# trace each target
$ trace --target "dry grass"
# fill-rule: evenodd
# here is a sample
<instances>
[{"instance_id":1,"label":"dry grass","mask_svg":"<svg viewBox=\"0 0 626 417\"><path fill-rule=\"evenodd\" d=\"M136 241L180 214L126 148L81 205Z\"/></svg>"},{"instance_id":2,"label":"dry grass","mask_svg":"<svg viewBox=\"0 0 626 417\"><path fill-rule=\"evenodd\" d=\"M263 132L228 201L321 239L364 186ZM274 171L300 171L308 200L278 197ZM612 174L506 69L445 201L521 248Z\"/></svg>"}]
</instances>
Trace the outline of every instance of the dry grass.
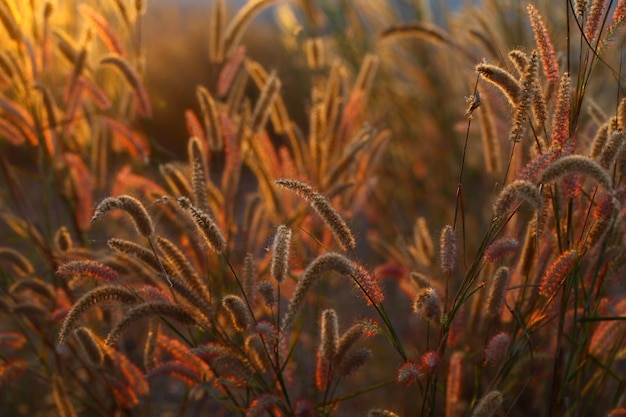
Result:
<instances>
[{"instance_id":1,"label":"dry grass","mask_svg":"<svg viewBox=\"0 0 626 417\"><path fill-rule=\"evenodd\" d=\"M144 80L157 80L144 35L152 13L144 2L21 2L0 0L0 230L0 415L121 416L177 415L308 416L355 415L384 416L623 415L626 405L624 235L626 106L620 70L625 1L573 5L486 0L434 23L424 5L413 8L414 20L387 1L319 2L252 1L237 11L221 0L209 8L206 55L199 65L208 76L198 85L187 86L189 104L176 109L156 96L169 87L166 77L153 86ZM185 126L186 156L172 157L158 127L163 114ZM274 10L278 27L261 27L257 18L263 10ZM287 57L280 66L266 62L263 54L270 51ZM248 35L278 39L280 47L255 43ZM182 56L197 48L178 40Z\"/></svg>"}]
</instances>

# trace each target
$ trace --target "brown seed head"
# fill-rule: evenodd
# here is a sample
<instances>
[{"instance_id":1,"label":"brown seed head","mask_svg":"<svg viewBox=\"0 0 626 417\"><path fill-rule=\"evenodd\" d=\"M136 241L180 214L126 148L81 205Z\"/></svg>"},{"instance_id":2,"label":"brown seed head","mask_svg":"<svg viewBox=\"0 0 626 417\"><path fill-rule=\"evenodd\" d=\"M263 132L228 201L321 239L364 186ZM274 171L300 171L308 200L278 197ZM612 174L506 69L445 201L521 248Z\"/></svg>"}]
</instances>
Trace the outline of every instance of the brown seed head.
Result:
<instances>
[{"instance_id":1,"label":"brown seed head","mask_svg":"<svg viewBox=\"0 0 626 417\"><path fill-rule=\"evenodd\" d=\"M234 328L238 333L244 331L252 324L252 320L246 304L238 295L227 295L222 300L222 304L228 312Z\"/></svg>"},{"instance_id":2,"label":"brown seed head","mask_svg":"<svg viewBox=\"0 0 626 417\"><path fill-rule=\"evenodd\" d=\"M288 306L287 312L283 319L281 330L284 333L292 326L298 314L304 303L305 297L308 291L326 272L335 271L342 275L349 277L354 273L354 267L351 261L339 254L330 252L320 255L312 262L307 267L303 273L298 283Z\"/></svg>"},{"instance_id":3,"label":"brown seed head","mask_svg":"<svg viewBox=\"0 0 626 417\"><path fill-rule=\"evenodd\" d=\"M201 232L203 237L210 247L218 253L222 253L226 249L227 245L226 240L215 222L210 216L191 204L190 200L185 197L180 197L176 200L181 207L190 213L192 218Z\"/></svg>"},{"instance_id":4,"label":"brown seed head","mask_svg":"<svg viewBox=\"0 0 626 417\"><path fill-rule=\"evenodd\" d=\"M539 289L540 294L546 297L550 297L554 295L573 268L578 258L578 253L577 249L571 249L560 254L547 269L542 279Z\"/></svg>"},{"instance_id":5,"label":"brown seed head","mask_svg":"<svg viewBox=\"0 0 626 417\"><path fill-rule=\"evenodd\" d=\"M555 148L562 149L569 138L571 97L571 81L568 73L566 71L560 79L556 104L552 124L553 129L552 136L552 147Z\"/></svg>"},{"instance_id":6,"label":"brown seed head","mask_svg":"<svg viewBox=\"0 0 626 417\"><path fill-rule=\"evenodd\" d=\"M130 309L124 318L118 322L114 328L108 333L105 343L108 346L113 346L124 331L139 320L146 317L155 316L165 317L169 319L173 319L182 324L190 325L197 324L194 316L185 308L181 306L172 304L165 302L147 302L139 305Z\"/></svg>"},{"instance_id":7,"label":"brown seed head","mask_svg":"<svg viewBox=\"0 0 626 417\"><path fill-rule=\"evenodd\" d=\"M326 363L331 364L337 352L338 340L339 340L338 325L338 319L335 310L331 309L327 309L322 312L320 325L321 333L320 349L322 358Z\"/></svg>"},{"instance_id":8,"label":"brown seed head","mask_svg":"<svg viewBox=\"0 0 626 417\"><path fill-rule=\"evenodd\" d=\"M324 221L344 250L351 249L356 246L356 241L351 231L345 222L331 205L328 199L303 182L296 180L280 179L275 181L275 184L293 191L310 203L313 208Z\"/></svg>"},{"instance_id":9,"label":"brown seed head","mask_svg":"<svg viewBox=\"0 0 626 417\"><path fill-rule=\"evenodd\" d=\"M533 51L526 71L522 76L520 93L517 100L513 120L513 126L509 138L510 142L519 142L524 138L527 125L526 121L528 116L528 112L531 108L531 103L534 97L537 93L536 85L538 76L538 55L536 51Z\"/></svg>"},{"instance_id":10,"label":"brown seed head","mask_svg":"<svg viewBox=\"0 0 626 417\"><path fill-rule=\"evenodd\" d=\"M483 396L474 409L471 417L491 417L496 415L499 413L502 406L503 400L502 394L498 391L492 391L487 394Z\"/></svg>"},{"instance_id":11,"label":"brown seed head","mask_svg":"<svg viewBox=\"0 0 626 417\"><path fill-rule=\"evenodd\" d=\"M558 159L550 164L543 172L540 178L540 182L545 184L553 182L567 174L579 173L591 178L608 190L611 189L612 180L608 172L598 163L587 157L579 155L570 155Z\"/></svg>"},{"instance_id":12,"label":"brown seed head","mask_svg":"<svg viewBox=\"0 0 626 417\"><path fill-rule=\"evenodd\" d=\"M440 323L442 313L442 309L440 297L434 289L430 287L421 290L417 295L414 301L413 306L414 311L422 316L433 324L438 326Z\"/></svg>"},{"instance_id":13,"label":"brown seed head","mask_svg":"<svg viewBox=\"0 0 626 417\"><path fill-rule=\"evenodd\" d=\"M91 330L85 327L78 327L74 332L82 348L92 365L97 366L101 365L104 358L104 354L97 336L95 336Z\"/></svg>"},{"instance_id":14,"label":"brown seed head","mask_svg":"<svg viewBox=\"0 0 626 417\"><path fill-rule=\"evenodd\" d=\"M624 146L626 142L626 131L613 131L608 138L598 158L598 163L605 169L609 170L617 158L620 153L623 152Z\"/></svg>"},{"instance_id":15,"label":"brown seed head","mask_svg":"<svg viewBox=\"0 0 626 417\"><path fill-rule=\"evenodd\" d=\"M130 216L138 233L147 238L153 235L154 231L154 225L144 205L137 199L128 195L121 195L117 197L108 197L101 201L96 208L93 216L89 223L93 223L110 211L116 209L120 209L126 211Z\"/></svg>"},{"instance_id":16,"label":"brown seed head","mask_svg":"<svg viewBox=\"0 0 626 417\"><path fill-rule=\"evenodd\" d=\"M506 289L509 281L510 273L508 268L503 266L497 270L494 276L489 289L489 294L487 299L486 312L489 317L497 317L500 313L505 300Z\"/></svg>"},{"instance_id":17,"label":"brown seed head","mask_svg":"<svg viewBox=\"0 0 626 417\"><path fill-rule=\"evenodd\" d=\"M530 3L527 7L536 42L543 64L544 72L549 82L557 82L559 70L553 46L548 34L548 32L539 12L535 6Z\"/></svg>"},{"instance_id":18,"label":"brown seed head","mask_svg":"<svg viewBox=\"0 0 626 417\"><path fill-rule=\"evenodd\" d=\"M537 187L528 181L518 180L507 185L501 192L495 202L493 207L494 213L497 216L505 215L507 211L514 201L521 199L528 203L537 211L542 205L542 200L541 195Z\"/></svg>"},{"instance_id":19,"label":"brown seed head","mask_svg":"<svg viewBox=\"0 0 626 417\"><path fill-rule=\"evenodd\" d=\"M66 252L72 248L73 246L72 238L70 233L66 227L62 225L56 232L54 236L54 241L55 249L61 252Z\"/></svg>"},{"instance_id":20,"label":"brown seed head","mask_svg":"<svg viewBox=\"0 0 626 417\"><path fill-rule=\"evenodd\" d=\"M262 299L264 304L268 307L274 307L277 303L277 297L276 292L271 282L266 280L259 282L257 286L257 290Z\"/></svg>"},{"instance_id":21,"label":"brown seed head","mask_svg":"<svg viewBox=\"0 0 626 417\"><path fill-rule=\"evenodd\" d=\"M521 87L519 82L507 71L501 68L491 64L481 63L476 66L476 71L480 73L483 78L497 87L503 92L511 105L515 107L518 100L521 94Z\"/></svg>"},{"instance_id":22,"label":"brown seed head","mask_svg":"<svg viewBox=\"0 0 626 417\"><path fill-rule=\"evenodd\" d=\"M59 333L59 343L62 344L80 317L89 307L103 303L112 301L116 301L124 305L133 305L139 301L135 293L123 287L115 286L102 286L94 289L84 294L72 307L65 318Z\"/></svg>"},{"instance_id":23,"label":"brown seed head","mask_svg":"<svg viewBox=\"0 0 626 417\"><path fill-rule=\"evenodd\" d=\"M337 369L340 375L345 376L351 375L355 372L370 359L374 356L371 350L367 348L362 347L354 350L344 357L344 359L337 364Z\"/></svg>"},{"instance_id":24,"label":"brown seed head","mask_svg":"<svg viewBox=\"0 0 626 417\"><path fill-rule=\"evenodd\" d=\"M450 274L453 270L455 266L456 262L456 238L454 230L451 225L446 225L442 230L440 240L440 252L441 268L444 274Z\"/></svg>"},{"instance_id":25,"label":"brown seed head","mask_svg":"<svg viewBox=\"0 0 626 417\"><path fill-rule=\"evenodd\" d=\"M288 272L289 250L292 232L289 228L284 225L280 225L277 230L274 239L272 249L271 270L271 274L278 283L283 282L286 277Z\"/></svg>"},{"instance_id":26,"label":"brown seed head","mask_svg":"<svg viewBox=\"0 0 626 417\"><path fill-rule=\"evenodd\" d=\"M6 263L11 265L14 269L20 276L29 275L35 272L34 268L29 260L17 250L7 247L0 247L0 263Z\"/></svg>"}]
</instances>

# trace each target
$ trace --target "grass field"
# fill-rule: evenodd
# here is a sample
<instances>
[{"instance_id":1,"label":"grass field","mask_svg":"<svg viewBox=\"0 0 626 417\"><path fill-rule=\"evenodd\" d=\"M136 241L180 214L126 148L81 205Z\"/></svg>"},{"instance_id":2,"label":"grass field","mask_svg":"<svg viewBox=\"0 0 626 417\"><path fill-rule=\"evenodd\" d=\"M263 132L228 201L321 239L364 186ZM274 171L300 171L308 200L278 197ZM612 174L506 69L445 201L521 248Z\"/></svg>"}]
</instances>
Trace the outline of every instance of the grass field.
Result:
<instances>
[{"instance_id":1,"label":"grass field","mask_svg":"<svg viewBox=\"0 0 626 417\"><path fill-rule=\"evenodd\" d=\"M191 5L137 0L0 0L0 405L0 416L407 416L626 416L626 247L623 205L626 201L626 102L623 77L626 0L552 1L483 0L452 7L445 2L365 0L268 0L195 2Z\"/></svg>"}]
</instances>

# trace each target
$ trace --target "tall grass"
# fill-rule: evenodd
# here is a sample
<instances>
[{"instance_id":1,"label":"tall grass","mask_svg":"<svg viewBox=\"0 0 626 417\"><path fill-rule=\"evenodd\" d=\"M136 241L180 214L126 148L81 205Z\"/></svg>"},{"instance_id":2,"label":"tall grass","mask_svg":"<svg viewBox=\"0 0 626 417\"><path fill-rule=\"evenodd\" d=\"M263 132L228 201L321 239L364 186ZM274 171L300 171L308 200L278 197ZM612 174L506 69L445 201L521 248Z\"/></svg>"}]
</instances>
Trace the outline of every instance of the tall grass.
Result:
<instances>
[{"instance_id":1,"label":"tall grass","mask_svg":"<svg viewBox=\"0 0 626 417\"><path fill-rule=\"evenodd\" d=\"M144 2L28 2L0 1L3 46L0 56L0 165L2 169L0 269L0 398L3 415L123 415L368 416L622 415L625 411L625 305L623 223L626 111L621 72L625 2L524 3L487 0L433 22L425 5L403 11L386 1L297 3L255 0L235 11L224 1L212 2L207 33L210 81L189 89L195 105L180 109L187 155L174 160L164 152L152 120L160 114L146 80L151 69L143 35L151 12ZM245 47L260 12L273 9L280 27L270 34L282 40L293 71L252 59ZM292 79L306 76L307 82L294 87Z\"/></svg>"}]
</instances>

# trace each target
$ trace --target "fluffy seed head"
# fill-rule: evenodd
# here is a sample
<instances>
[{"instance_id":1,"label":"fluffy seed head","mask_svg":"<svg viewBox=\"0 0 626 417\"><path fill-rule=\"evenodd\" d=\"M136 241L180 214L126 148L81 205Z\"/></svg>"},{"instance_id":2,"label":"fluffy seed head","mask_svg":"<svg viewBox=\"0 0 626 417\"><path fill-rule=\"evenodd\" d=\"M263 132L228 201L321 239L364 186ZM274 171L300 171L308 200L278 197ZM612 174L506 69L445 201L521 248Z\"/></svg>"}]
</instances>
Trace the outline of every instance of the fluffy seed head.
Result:
<instances>
[{"instance_id":1,"label":"fluffy seed head","mask_svg":"<svg viewBox=\"0 0 626 417\"><path fill-rule=\"evenodd\" d=\"M450 274L454 268L456 263L456 238L454 230L451 225L446 225L442 230L440 240L440 254L441 268L444 274Z\"/></svg>"},{"instance_id":2,"label":"fluffy seed head","mask_svg":"<svg viewBox=\"0 0 626 417\"><path fill-rule=\"evenodd\" d=\"M351 249L356 246L356 241L351 231L345 222L338 213L331 205L328 199L303 182L295 180L283 179L275 180L276 185L289 189L305 199L324 221L344 250Z\"/></svg>"},{"instance_id":3,"label":"fluffy seed head","mask_svg":"<svg viewBox=\"0 0 626 417\"><path fill-rule=\"evenodd\" d=\"M261 297L264 304L268 307L274 307L277 303L277 295L275 290L272 284L269 281L265 280L258 283L257 287L257 291Z\"/></svg>"},{"instance_id":4,"label":"fluffy seed head","mask_svg":"<svg viewBox=\"0 0 626 417\"><path fill-rule=\"evenodd\" d=\"M500 332L493 336L490 340L485 348L484 353L485 362L489 364L497 365L503 357L510 342L511 338L509 334L505 332Z\"/></svg>"},{"instance_id":5,"label":"fluffy seed head","mask_svg":"<svg viewBox=\"0 0 626 417\"><path fill-rule=\"evenodd\" d=\"M434 351L428 351L423 354L420 359L420 368L426 373L431 375L436 372L440 364L441 358L438 352Z\"/></svg>"},{"instance_id":6,"label":"fluffy seed head","mask_svg":"<svg viewBox=\"0 0 626 417\"><path fill-rule=\"evenodd\" d=\"M560 152L557 148L552 148L547 151L543 153L536 156L525 165L518 173L516 177L517 180L522 180L531 182L535 180L538 174L542 171L557 157Z\"/></svg>"},{"instance_id":7,"label":"fluffy seed head","mask_svg":"<svg viewBox=\"0 0 626 417\"><path fill-rule=\"evenodd\" d=\"M104 354L99 342L96 336L88 328L80 327L73 331L87 357L93 366L98 366L102 363L104 358Z\"/></svg>"},{"instance_id":8,"label":"fluffy seed head","mask_svg":"<svg viewBox=\"0 0 626 417\"><path fill-rule=\"evenodd\" d=\"M165 277L169 282L170 278L170 275L173 275L173 271L167 262L162 263L160 259L151 251L131 241L115 238L111 238L106 242L109 247L117 252L129 255L141 261L150 267L154 271L158 273L165 273Z\"/></svg>"},{"instance_id":9,"label":"fluffy seed head","mask_svg":"<svg viewBox=\"0 0 626 417\"><path fill-rule=\"evenodd\" d=\"M281 83L273 70L266 80L260 96L255 106L252 117L251 124L251 131L256 134L264 128L271 111L273 105L279 94Z\"/></svg>"},{"instance_id":10,"label":"fluffy seed head","mask_svg":"<svg viewBox=\"0 0 626 417\"><path fill-rule=\"evenodd\" d=\"M147 302L131 308L123 319L119 321L113 329L108 334L104 344L111 347L119 338L124 331L139 320L146 317L155 316L159 316L174 320L182 324L188 325L192 325L196 323L194 316L185 308L179 305L172 304L165 302Z\"/></svg>"},{"instance_id":11,"label":"fluffy seed head","mask_svg":"<svg viewBox=\"0 0 626 417\"><path fill-rule=\"evenodd\" d=\"M349 277L354 273L354 267L351 261L339 254L330 252L320 255L312 262L307 267L299 280L291 300L290 300L287 311L283 320L281 329L284 333L291 327L304 303L305 297L309 289L322 277L325 272L334 271Z\"/></svg>"},{"instance_id":12,"label":"fluffy seed head","mask_svg":"<svg viewBox=\"0 0 626 417\"><path fill-rule=\"evenodd\" d=\"M331 363L336 355L339 336L338 329L338 319L335 310L331 309L327 309L322 312L320 326L321 332L320 351L322 359L327 363Z\"/></svg>"},{"instance_id":13,"label":"fluffy seed head","mask_svg":"<svg viewBox=\"0 0 626 417\"><path fill-rule=\"evenodd\" d=\"M522 140L525 134L527 125L526 121L528 111L531 106L531 102L537 92L535 86L537 82L538 74L538 55L536 51L533 51L526 71L523 75L521 82L521 90L516 105L513 121L513 125L509 139L512 142L518 142Z\"/></svg>"},{"instance_id":14,"label":"fluffy seed head","mask_svg":"<svg viewBox=\"0 0 626 417\"><path fill-rule=\"evenodd\" d=\"M553 128L552 137L552 147L561 149L569 138L570 118L571 94L571 85L570 78L568 73L564 73L560 79L559 86L552 124Z\"/></svg>"},{"instance_id":15,"label":"fluffy seed head","mask_svg":"<svg viewBox=\"0 0 626 417\"><path fill-rule=\"evenodd\" d=\"M288 272L289 250L292 232L289 228L284 225L280 225L277 230L273 243L272 249L271 270L271 274L278 283L283 282L286 277Z\"/></svg>"},{"instance_id":16,"label":"fluffy seed head","mask_svg":"<svg viewBox=\"0 0 626 417\"><path fill-rule=\"evenodd\" d=\"M73 247L73 243L71 235L67 228L65 226L61 226L57 231L54 236L54 241L55 249L61 252L66 252Z\"/></svg>"},{"instance_id":17,"label":"fluffy seed head","mask_svg":"<svg viewBox=\"0 0 626 417\"><path fill-rule=\"evenodd\" d=\"M196 94L200 105L205 127L205 136L207 139L210 150L221 150L223 146L223 137L219 120L217 106L210 92L204 86L198 86L196 90Z\"/></svg>"},{"instance_id":18,"label":"fluffy seed head","mask_svg":"<svg viewBox=\"0 0 626 417\"><path fill-rule=\"evenodd\" d=\"M209 208L207 189L207 172L208 170L203 143L196 137L191 137L188 142L188 156L190 165L192 169L192 178L193 204L204 212L208 212Z\"/></svg>"},{"instance_id":19,"label":"fluffy seed head","mask_svg":"<svg viewBox=\"0 0 626 417\"><path fill-rule=\"evenodd\" d=\"M132 305L139 301L135 293L123 287L115 286L102 286L94 289L84 294L73 306L66 316L59 333L59 343L63 343L67 337L70 331L76 323L81 314L85 312L89 307L111 301L116 301L124 305Z\"/></svg>"},{"instance_id":20,"label":"fluffy seed head","mask_svg":"<svg viewBox=\"0 0 626 417\"><path fill-rule=\"evenodd\" d=\"M502 394L498 391L491 391L482 398L475 407L471 417L491 417L496 415L500 410L502 406L503 400Z\"/></svg>"},{"instance_id":21,"label":"fluffy seed head","mask_svg":"<svg viewBox=\"0 0 626 417\"><path fill-rule=\"evenodd\" d=\"M227 295L222 300L222 304L229 314L234 328L239 332L246 330L250 325L252 321L249 312L245 303L239 296L233 295Z\"/></svg>"},{"instance_id":22,"label":"fluffy seed head","mask_svg":"<svg viewBox=\"0 0 626 417\"><path fill-rule=\"evenodd\" d=\"M29 275L35 272L34 268L29 260L17 250L7 247L0 247L0 263L6 262L11 265L14 269L20 276Z\"/></svg>"},{"instance_id":23,"label":"fluffy seed head","mask_svg":"<svg viewBox=\"0 0 626 417\"><path fill-rule=\"evenodd\" d=\"M251 253L247 253L244 262L244 270L242 284L247 300L251 307L254 307L256 303L256 294L257 272L254 257Z\"/></svg>"},{"instance_id":24,"label":"fluffy seed head","mask_svg":"<svg viewBox=\"0 0 626 417\"><path fill-rule=\"evenodd\" d=\"M130 216L138 233L145 237L150 237L154 232L154 225L146 209L142 203L134 197L127 195L121 195L117 197L108 197L101 201L96 208L93 216L90 221L90 223L94 223L96 221L109 211L116 209L121 209L127 212Z\"/></svg>"},{"instance_id":25,"label":"fluffy seed head","mask_svg":"<svg viewBox=\"0 0 626 417\"><path fill-rule=\"evenodd\" d=\"M485 259L493 263L497 263L505 257L514 254L517 250L519 246L519 242L514 238L508 237L504 237L495 240L485 251L484 255Z\"/></svg>"},{"instance_id":26,"label":"fluffy seed head","mask_svg":"<svg viewBox=\"0 0 626 417\"><path fill-rule=\"evenodd\" d=\"M180 206L180 207L188 211L197 226L202 233L203 237L210 247L218 253L222 253L226 249L227 245L226 240L215 222L210 216L191 204L191 201L185 197L180 197L176 200Z\"/></svg>"},{"instance_id":27,"label":"fluffy seed head","mask_svg":"<svg viewBox=\"0 0 626 417\"><path fill-rule=\"evenodd\" d=\"M244 342L245 352L247 356L256 367L263 371L271 367L271 363L269 360L263 340L259 334L253 334L246 337Z\"/></svg>"},{"instance_id":28,"label":"fluffy seed head","mask_svg":"<svg viewBox=\"0 0 626 417\"><path fill-rule=\"evenodd\" d=\"M504 93L511 105L515 107L521 92L521 86L514 76L507 71L501 68L491 64L481 63L476 66L476 70L483 78L497 87Z\"/></svg>"},{"instance_id":29,"label":"fluffy seed head","mask_svg":"<svg viewBox=\"0 0 626 417\"><path fill-rule=\"evenodd\" d=\"M334 362L336 364L341 362L352 348L361 338L365 336L366 332L365 328L359 324L354 324L342 335L337 344L336 355L335 353Z\"/></svg>"},{"instance_id":30,"label":"fluffy seed head","mask_svg":"<svg viewBox=\"0 0 626 417\"><path fill-rule=\"evenodd\" d=\"M551 297L558 289L563 281L570 272L578 258L578 253L576 249L572 249L564 252L556 258L547 270L544 275L540 285L539 292L542 295L546 297Z\"/></svg>"},{"instance_id":31,"label":"fluffy seed head","mask_svg":"<svg viewBox=\"0 0 626 417\"><path fill-rule=\"evenodd\" d=\"M275 347L279 341L279 332L273 324L267 321L263 320L256 323L255 329L258 333L263 339L266 344L271 347Z\"/></svg>"},{"instance_id":32,"label":"fluffy seed head","mask_svg":"<svg viewBox=\"0 0 626 417\"><path fill-rule=\"evenodd\" d=\"M354 350L347 354L337 365L337 369L340 375L345 376L351 375L355 372L362 366L371 358L374 356L371 350L363 347Z\"/></svg>"},{"instance_id":33,"label":"fluffy seed head","mask_svg":"<svg viewBox=\"0 0 626 417\"><path fill-rule=\"evenodd\" d=\"M622 0L619 0L614 10L613 17L612 27L623 23L623 22L626 17L626 1Z\"/></svg>"},{"instance_id":34,"label":"fluffy seed head","mask_svg":"<svg viewBox=\"0 0 626 417\"><path fill-rule=\"evenodd\" d=\"M550 164L543 172L540 178L540 182L545 184L553 182L562 176L567 174L578 173L583 174L593 179L606 189L610 190L612 182L610 175L600 164L587 157L579 155L570 155L558 159Z\"/></svg>"},{"instance_id":35,"label":"fluffy seed head","mask_svg":"<svg viewBox=\"0 0 626 417\"><path fill-rule=\"evenodd\" d=\"M420 259L425 265L429 265L431 259L435 254L435 249L427 223L425 218L420 216L416 221L414 228L414 238L416 247L418 250L418 255Z\"/></svg>"},{"instance_id":36,"label":"fluffy seed head","mask_svg":"<svg viewBox=\"0 0 626 417\"><path fill-rule=\"evenodd\" d=\"M530 61L527 53L518 49L509 51L508 56L511 61L515 66L518 73L522 75L527 67Z\"/></svg>"},{"instance_id":37,"label":"fluffy seed head","mask_svg":"<svg viewBox=\"0 0 626 417\"><path fill-rule=\"evenodd\" d=\"M509 269L503 266L498 269L495 274L491 283L486 307L486 312L489 317L497 317L501 311L504 303L506 290L510 275Z\"/></svg>"},{"instance_id":38,"label":"fluffy seed head","mask_svg":"<svg viewBox=\"0 0 626 417\"><path fill-rule=\"evenodd\" d=\"M618 155L623 149L626 142L626 131L613 131L604 145L598 159L598 163L605 169L609 170L613 163L616 159Z\"/></svg>"},{"instance_id":39,"label":"fluffy seed head","mask_svg":"<svg viewBox=\"0 0 626 417\"><path fill-rule=\"evenodd\" d=\"M265 8L276 2L278 0L255 0L253 1L249 1L244 7L240 8L236 14L231 20L225 29L223 35L224 51L226 56L230 56L238 44L246 29L253 18Z\"/></svg>"},{"instance_id":40,"label":"fluffy seed head","mask_svg":"<svg viewBox=\"0 0 626 417\"><path fill-rule=\"evenodd\" d=\"M152 118L152 109L150 100L147 92L140 78L139 74L131 64L123 57L114 53L103 57L100 61L100 65L112 65L121 73L128 84L133 90L136 101L138 113L142 116L148 118Z\"/></svg>"},{"instance_id":41,"label":"fluffy seed head","mask_svg":"<svg viewBox=\"0 0 626 417\"><path fill-rule=\"evenodd\" d=\"M585 36L589 42L593 45L596 37L599 33L604 14L607 4L607 0L594 0L591 4L591 6L585 27Z\"/></svg>"},{"instance_id":42,"label":"fluffy seed head","mask_svg":"<svg viewBox=\"0 0 626 417\"><path fill-rule=\"evenodd\" d=\"M100 282L110 283L118 281L119 275L115 270L99 262L90 260L85 260L81 261L73 261L63 264L57 269L56 274L58 277L71 278L78 275L85 276Z\"/></svg>"},{"instance_id":43,"label":"fluffy seed head","mask_svg":"<svg viewBox=\"0 0 626 417\"><path fill-rule=\"evenodd\" d=\"M209 301L210 295L208 288L198 274L194 267L181 250L172 242L168 239L160 236L157 239L157 243L160 250L165 256L166 261L170 264L175 271L178 277L187 284L203 298Z\"/></svg>"},{"instance_id":44,"label":"fluffy seed head","mask_svg":"<svg viewBox=\"0 0 626 417\"><path fill-rule=\"evenodd\" d=\"M495 202L493 208L495 216L501 216L505 214L514 201L521 199L530 204L533 208L537 210L541 207L542 203L541 195L537 187L528 181L518 180L507 185L501 192Z\"/></svg>"},{"instance_id":45,"label":"fluffy seed head","mask_svg":"<svg viewBox=\"0 0 626 417\"><path fill-rule=\"evenodd\" d=\"M589 155L590 158L597 160L601 153L605 145L609 135L610 128L609 123L603 123L598 129L592 141L591 148Z\"/></svg>"},{"instance_id":46,"label":"fluffy seed head","mask_svg":"<svg viewBox=\"0 0 626 417\"><path fill-rule=\"evenodd\" d=\"M409 386L421 379L422 373L419 367L415 362L407 361L398 369L396 379L399 383L405 385Z\"/></svg>"},{"instance_id":47,"label":"fluffy seed head","mask_svg":"<svg viewBox=\"0 0 626 417\"><path fill-rule=\"evenodd\" d=\"M526 7L529 14L537 46L542 59L544 72L548 81L553 82L558 81L558 76L559 70L553 46L544 23L538 11L534 5L530 4Z\"/></svg>"},{"instance_id":48,"label":"fluffy seed head","mask_svg":"<svg viewBox=\"0 0 626 417\"><path fill-rule=\"evenodd\" d=\"M356 246L356 241L351 231L345 222L331 205L328 199L318 193L310 203L314 209L326 223L335 237L336 239L344 250L351 249Z\"/></svg>"},{"instance_id":49,"label":"fluffy seed head","mask_svg":"<svg viewBox=\"0 0 626 417\"><path fill-rule=\"evenodd\" d=\"M364 267L359 264L355 264L355 269L354 276L356 287L361 291L362 291L365 299L368 303L372 303L376 305L381 304L384 300L384 295L375 277L367 271Z\"/></svg>"},{"instance_id":50,"label":"fluffy seed head","mask_svg":"<svg viewBox=\"0 0 626 417\"><path fill-rule=\"evenodd\" d=\"M414 301L413 306L414 311L422 316L433 324L438 326L440 323L442 311L441 306L441 301L439 296L433 288L425 288L418 293Z\"/></svg>"},{"instance_id":51,"label":"fluffy seed head","mask_svg":"<svg viewBox=\"0 0 626 417\"><path fill-rule=\"evenodd\" d=\"M599 201L593 212L594 222L588 233L584 244L587 249L592 248L602 237L610 225L613 219L613 215L616 211L618 207L615 200L612 195L608 195Z\"/></svg>"}]
</instances>

